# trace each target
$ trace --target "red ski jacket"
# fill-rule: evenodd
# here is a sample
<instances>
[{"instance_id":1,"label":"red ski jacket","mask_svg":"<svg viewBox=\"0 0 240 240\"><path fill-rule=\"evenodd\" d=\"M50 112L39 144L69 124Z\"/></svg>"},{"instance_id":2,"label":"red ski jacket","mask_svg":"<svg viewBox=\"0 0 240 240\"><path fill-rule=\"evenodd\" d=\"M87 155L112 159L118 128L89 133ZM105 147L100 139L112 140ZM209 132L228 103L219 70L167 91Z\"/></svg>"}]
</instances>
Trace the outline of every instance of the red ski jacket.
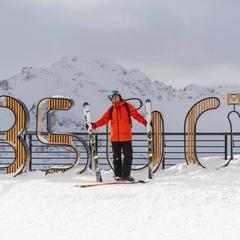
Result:
<instances>
[{"instance_id":1,"label":"red ski jacket","mask_svg":"<svg viewBox=\"0 0 240 240\"><path fill-rule=\"evenodd\" d=\"M99 120L94 123L92 123L92 125L94 129L102 126L106 124L111 120L111 126L110 128L111 136L110 141L112 142L116 142L131 141L132 139L132 126L129 117L129 113L130 113L131 118L132 117L140 123L142 123L145 127L146 125L146 121L144 117L129 103L128 102L129 112L128 114L128 112L125 106L124 106L126 102L123 98L121 102L119 102L113 103L112 115L112 119L111 119L110 112L110 108L107 109L107 110Z\"/></svg>"}]
</instances>

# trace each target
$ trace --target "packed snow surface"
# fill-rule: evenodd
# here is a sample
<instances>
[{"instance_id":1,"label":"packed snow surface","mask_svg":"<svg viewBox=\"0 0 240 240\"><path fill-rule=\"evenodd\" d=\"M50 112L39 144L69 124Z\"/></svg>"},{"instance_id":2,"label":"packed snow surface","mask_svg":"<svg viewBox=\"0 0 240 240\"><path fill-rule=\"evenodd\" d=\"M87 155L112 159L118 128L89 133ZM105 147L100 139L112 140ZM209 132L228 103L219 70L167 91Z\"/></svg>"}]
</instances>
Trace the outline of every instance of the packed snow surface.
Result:
<instances>
[{"instance_id":1,"label":"packed snow surface","mask_svg":"<svg viewBox=\"0 0 240 240\"><path fill-rule=\"evenodd\" d=\"M199 240L205 239L210 240L234 240L239 239L240 233L239 223L240 219L240 156L236 156L227 167L217 170L213 167L205 169L197 165L178 164L166 170L159 169L155 174L154 179L145 184L115 185L86 188L76 188L76 184L95 182L95 174L92 170L88 170L82 174L75 174L70 172L45 175L45 173L39 171L25 173L14 178L10 175L0 175L0 223L1 229L0 240L12 239L35 240L49 239L68 240L84 239L88 240L105 239L121 240L126 239L147 240L145 239L184 240L190 239ZM132 175L137 179L147 180L147 169L138 171L132 171ZM112 181L112 170L102 171L103 181ZM204 159L211 162L214 158Z\"/></svg>"}]
</instances>

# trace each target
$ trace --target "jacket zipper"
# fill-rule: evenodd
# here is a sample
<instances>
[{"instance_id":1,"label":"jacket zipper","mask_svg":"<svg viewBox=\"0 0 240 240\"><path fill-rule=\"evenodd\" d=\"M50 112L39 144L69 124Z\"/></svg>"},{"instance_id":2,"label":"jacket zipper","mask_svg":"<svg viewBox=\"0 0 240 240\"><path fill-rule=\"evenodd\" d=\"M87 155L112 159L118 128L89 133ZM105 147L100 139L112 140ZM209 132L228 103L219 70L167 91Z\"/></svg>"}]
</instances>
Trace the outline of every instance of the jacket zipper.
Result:
<instances>
[{"instance_id":1,"label":"jacket zipper","mask_svg":"<svg viewBox=\"0 0 240 240\"><path fill-rule=\"evenodd\" d=\"M117 115L117 119L118 133L118 141L120 141L120 132L119 119L120 112L120 108L118 108L120 107L116 108Z\"/></svg>"}]
</instances>

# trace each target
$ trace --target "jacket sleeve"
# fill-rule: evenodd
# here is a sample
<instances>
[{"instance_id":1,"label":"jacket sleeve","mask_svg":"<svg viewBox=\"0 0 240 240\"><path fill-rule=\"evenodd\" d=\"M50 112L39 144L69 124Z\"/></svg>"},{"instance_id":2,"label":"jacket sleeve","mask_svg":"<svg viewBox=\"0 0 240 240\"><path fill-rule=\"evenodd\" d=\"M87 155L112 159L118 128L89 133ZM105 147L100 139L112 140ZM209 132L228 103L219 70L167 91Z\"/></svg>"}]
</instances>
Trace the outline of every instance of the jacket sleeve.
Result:
<instances>
[{"instance_id":1,"label":"jacket sleeve","mask_svg":"<svg viewBox=\"0 0 240 240\"><path fill-rule=\"evenodd\" d=\"M129 107L130 115L136 120L140 123L143 123L141 124L146 125L146 120L133 106L129 103L128 102Z\"/></svg>"},{"instance_id":2,"label":"jacket sleeve","mask_svg":"<svg viewBox=\"0 0 240 240\"><path fill-rule=\"evenodd\" d=\"M108 108L106 112L105 112L101 118L94 123L91 123L95 125L95 129L96 128L106 125L110 120L110 108Z\"/></svg>"}]
</instances>

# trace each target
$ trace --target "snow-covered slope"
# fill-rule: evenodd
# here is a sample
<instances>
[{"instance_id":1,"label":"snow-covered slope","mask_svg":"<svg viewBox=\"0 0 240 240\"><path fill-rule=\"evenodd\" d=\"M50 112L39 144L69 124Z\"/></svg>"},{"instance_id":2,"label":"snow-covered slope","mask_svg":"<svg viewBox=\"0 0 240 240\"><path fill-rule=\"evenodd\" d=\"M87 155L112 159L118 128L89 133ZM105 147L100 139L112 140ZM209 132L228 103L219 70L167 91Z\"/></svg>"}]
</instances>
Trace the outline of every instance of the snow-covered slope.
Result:
<instances>
[{"instance_id":1,"label":"snow-covered slope","mask_svg":"<svg viewBox=\"0 0 240 240\"><path fill-rule=\"evenodd\" d=\"M91 105L93 121L97 120L111 104L107 98L107 94L110 90L115 89L119 90L124 98L130 98L135 97L140 98L143 102L149 97L153 103L153 109L161 112L164 119L165 127L165 131L183 131L183 125L186 114L193 104L202 99L208 97L218 97L222 103L219 109L206 113L201 119L206 119L207 123L200 121L198 125L200 131L214 131L228 131L227 113L232 110L232 107L226 107L226 97L227 93L236 93L240 92L240 86L216 86L210 87L190 85L182 89L175 89L160 81L152 81L143 73L137 69L127 70L112 60L75 57L71 59L65 57L55 63L47 69L28 67L23 67L22 71L9 79L0 81L0 85L1 95L9 95L19 99L26 104L30 112L31 118L31 122L29 130L34 130L36 124L35 120L36 108L39 101L44 98L56 95L60 95L72 98L75 103L74 107L67 112L57 114L65 119L54 122L61 127L61 131L82 131L85 125L83 119L82 106L83 102L88 101ZM4 131L13 121L13 117L11 112L4 109L0 109L0 115L1 125L0 130ZM134 124L138 131L142 129L138 124ZM144 115L144 107L139 111Z\"/></svg>"},{"instance_id":2,"label":"snow-covered slope","mask_svg":"<svg viewBox=\"0 0 240 240\"><path fill-rule=\"evenodd\" d=\"M73 187L77 184L90 183L95 181L95 174L90 170L78 175L70 172L46 175L39 171L22 174L16 178L6 175L0 175L0 197L1 203L0 207L1 217L1 239L8 240L16 239L31 240L55 239L62 240L86 240L107 239L122 240L124 235L125 239L140 240L152 239L175 240L204 240L238 240L240 232L239 224L240 218L240 187L240 155L227 167L219 170L202 168L196 165L179 164L169 169L156 171L154 180L146 184L130 185L114 185L91 188L81 188ZM135 179L146 179L147 173L146 169L141 171L133 171ZM112 181L112 170L108 171L102 171L104 181ZM220 159L208 158L209 163Z\"/></svg>"}]
</instances>

